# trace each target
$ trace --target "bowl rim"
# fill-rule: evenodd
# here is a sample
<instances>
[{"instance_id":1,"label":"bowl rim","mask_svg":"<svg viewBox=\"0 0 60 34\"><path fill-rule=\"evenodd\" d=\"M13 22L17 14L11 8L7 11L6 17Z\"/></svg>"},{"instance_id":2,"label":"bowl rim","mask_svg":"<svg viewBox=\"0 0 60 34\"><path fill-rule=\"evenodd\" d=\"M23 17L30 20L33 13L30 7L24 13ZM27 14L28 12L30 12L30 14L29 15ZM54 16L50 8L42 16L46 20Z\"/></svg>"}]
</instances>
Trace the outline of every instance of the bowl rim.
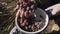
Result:
<instances>
[{"instance_id":1,"label":"bowl rim","mask_svg":"<svg viewBox=\"0 0 60 34\"><path fill-rule=\"evenodd\" d=\"M42 31L47 27L49 19L47 13L46 15L46 20L45 18L46 22L45 20L45 26L39 30L34 32L29 32L25 31L18 26L20 25L17 25L17 16L15 19L15 24L17 28L21 31L25 33L34 33L32 34L37 33ZM39 9L43 11L42 9L38 8Z\"/></svg>"}]
</instances>

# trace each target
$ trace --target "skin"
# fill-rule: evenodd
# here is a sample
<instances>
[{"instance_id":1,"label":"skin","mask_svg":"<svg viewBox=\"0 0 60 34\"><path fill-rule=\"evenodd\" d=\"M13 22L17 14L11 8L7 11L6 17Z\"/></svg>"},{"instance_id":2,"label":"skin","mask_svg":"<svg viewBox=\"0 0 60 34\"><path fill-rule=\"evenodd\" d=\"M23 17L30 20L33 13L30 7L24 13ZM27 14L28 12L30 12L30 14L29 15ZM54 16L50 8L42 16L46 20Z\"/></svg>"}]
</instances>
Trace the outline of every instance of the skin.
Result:
<instances>
[{"instance_id":1,"label":"skin","mask_svg":"<svg viewBox=\"0 0 60 34\"><path fill-rule=\"evenodd\" d=\"M44 10L46 11L52 9L52 13L51 11L52 15L54 15L58 12L60 11L60 4L56 4L56 5L51 6ZM14 11L18 9L16 16L18 17L20 14L20 17L25 17L23 16L27 17L28 15L27 16L28 12L24 12L22 8L21 10L20 7L17 3L16 9L15 7ZM24 2L24 5L26 5L28 4ZM29 13L31 13L31 10L29 10ZM33 0L32 0L30 1L35 1Z\"/></svg>"},{"instance_id":2,"label":"skin","mask_svg":"<svg viewBox=\"0 0 60 34\"><path fill-rule=\"evenodd\" d=\"M44 10L46 11L52 9L52 13L51 11L52 15L54 15L59 12L60 12L60 3L49 7L46 9Z\"/></svg>"},{"instance_id":3,"label":"skin","mask_svg":"<svg viewBox=\"0 0 60 34\"><path fill-rule=\"evenodd\" d=\"M17 9L17 13L16 16L20 15L20 17L26 16L24 17L26 17L28 13L32 14L31 13L31 10L30 10L27 12L26 10L24 13L23 9L20 8L20 5L17 4L17 5L14 9L15 12ZM24 6L25 6L29 3L27 3L23 1ZM30 0L33 1L35 0Z\"/></svg>"},{"instance_id":4,"label":"skin","mask_svg":"<svg viewBox=\"0 0 60 34\"><path fill-rule=\"evenodd\" d=\"M28 17L29 14L27 13L31 13L29 9L29 11L25 11L25 13L23 9L22 10L19 4L17 4L17 5L14 9L15 12L17 9L16 17L20 16L21 17L20 24L21 22L22 26L25 26L25 23L27 26L27 22L26 24L27 20L22 17ZM28 4L24 2L23 3L25 7L26 5Z\"/></svg>"},{"instance_id":5,"label":"skin","mask_svg":"<svg viewBox=\"0 0 60 34\"><path fill-rule=\"evenodd\" d=\"M52 15L55 15L56 13L60 11L60 4L58 4L48 7L47 9L45 9L46 12L47 10L54 9L52 10ZM20 9L20 6L18 5L15 7L14 11L16 11L16 9L18 9L16 16L17 18L20 15L20 17L27 16L27 12L23 12L23 10ZM27 22L26 20L20 22L24 22L22 23L22 26L25 26L25 24L28 24L26 23ZM32 30L35 29L32 27ZM28 12L31 13L31 11ZM39 25L38 25L39 26ZM38 28L39 28L39 27Z\"/></svg>"},{"instance_id":6,"label":"skin","mask_svg":"<svg viewBox=\"0 0 60 34\"><path fill-rule=\"evenodd\" d=\"M26 12L23 11L24 10L19 8L20 7L18 4L15 8L14 11L16 11L17 10L16 16L20 15L20 17L23 17L24 14L27 15L25 14ZM18 10L17 9L18 9Z\"/></svg>"}]
</instances>

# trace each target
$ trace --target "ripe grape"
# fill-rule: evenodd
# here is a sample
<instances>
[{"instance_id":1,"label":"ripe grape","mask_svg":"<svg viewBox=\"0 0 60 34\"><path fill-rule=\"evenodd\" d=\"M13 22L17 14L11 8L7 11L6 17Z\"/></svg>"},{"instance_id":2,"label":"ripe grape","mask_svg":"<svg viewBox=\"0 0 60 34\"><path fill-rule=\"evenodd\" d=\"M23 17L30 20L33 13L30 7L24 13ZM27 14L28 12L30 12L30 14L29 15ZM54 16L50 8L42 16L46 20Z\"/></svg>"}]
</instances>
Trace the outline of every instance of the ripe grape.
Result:
<instances>
[{"instance_id":1,"label":"ripe grape","mask_svg":"<svg viewBox=\"0 0 60 34\"><path fill-rule=\"evenodd\" d=\"M44 26L44 22L42 20L41 21L39 19L37 20L38 17L36 16L36 14L34 13L35 12L35 9L36 8L34 2L28 2L28 0L23 0L23 3L20 4L20 8L21 8L22 12L21 12L21 16L20 17L23 17L20 19L20 25L23 30L28 30L29 32L31 31L32 33L33 31L37 31L40 29ZM28 18L27 17L28 17ZM36 17L37 17L37 18ZM35 18L36 18L36 19ZM36 21L35 20L36 20ZM25 29L24 29L25 28Z\"/></svg>"},{"instance_id":2,"label":"ripe grape","mask_svg":"<svg viewBox=\"0 0 60 34\"><path fill-rule=\"evenodd\" d=\"M26 31L28 28L26 25L25 27Z\"/></svg>"},{"instance_id":3,"label":"ripe grape","mask_svg":"<svg viewBox=\"0 0 60 34\"><path fill-rule=\"evenodd\" d=\"M33 9L34 7L34 5L30 5L32 6L29 8Z\"/></svg>"},{"instance_id":4,"label":"ripe grape","mask_svg":"<svg viewBox=\"0 0 60 34\"><path fill-rule=\"evenodd\" d=\"M23 19L20 19L20 23L23 23Z\"/></svg>"},{"instance_id":5,"label":"ripe grape","mask_svg":"<svg viewBox=\"0 0 60 34\"><path fill-rule=\"evenodd\" d=\"M31 28L33 31L35 29L35 25L33 24Z\"/></svg>"},{"instance_id":6,"label":"ripe grape","mask_svg":"<svg viewBox=\"0 0 60 34\"><path fill-rule=\"evenodd\" d=\"M31 25L27 26L30 28L31 28Z\"/></svg>"},{"instance_id":7,"label":"ripe grape","mask_svg":"<svg viewBox=\"0 0 60 34\"><path fill-rule=\"evenodd\" d=\"M28 25L28 20L26 18L23 23L25 23L25 25Z\"/></svg>"},{"instance_id":8,"label":"ripe grape","mask_svg":"<svg viewBox=\"0 0 60 34\"><path fill-rule=\"evenodd\" d=\"M38 25L39 23L40 22L35 22L35 25Z\"/></svg>"},{"instance_id":9,"label":"ripe grape","mask_svg":"<svg viewBox=\"0 0 60 34\"><path fill-rule=\"evenodd\" d=\"M29 1L27 0L22 0L27 3Z\"/></svg>"},{"instance_id":10,"label":"ripe grape","mask_svg":"<svg viewBox=\"0 0 60 34\"><path fill-rule=\"evenodd\" d=\"M26 8L28 12L29 8L29 7Z\"/></svg>"}]
</instances>

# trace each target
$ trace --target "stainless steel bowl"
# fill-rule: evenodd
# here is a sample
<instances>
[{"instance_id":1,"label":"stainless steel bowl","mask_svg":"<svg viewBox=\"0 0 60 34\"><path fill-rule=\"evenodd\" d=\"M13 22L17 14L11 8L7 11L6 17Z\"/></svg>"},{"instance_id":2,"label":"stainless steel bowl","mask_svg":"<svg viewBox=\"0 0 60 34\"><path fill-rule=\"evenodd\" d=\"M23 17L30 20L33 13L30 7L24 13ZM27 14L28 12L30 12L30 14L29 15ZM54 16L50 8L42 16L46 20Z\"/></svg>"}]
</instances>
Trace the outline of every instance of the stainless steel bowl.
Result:
<instances>
[{"instance_id":1,"label":"stainless steel bowl","mask_svg":"<svg viewBox=\"0 0 60 34\"><path fill-rule=\"evenodd\" d=\"M45 26L39 30L34 32L29 32L25 31L19 27L17 20L18 17L16 16L15 20L15 24L16 26L21 32L29 34L33 34L38 33L42 31L47 27L49 19L48 16L42 9L38 8L37 9L35 12L37 16L38 14L38 16L41 15L45 20ZM38 19L39 19L39 18L38 17Z\"/></svg>"}]
</instances>

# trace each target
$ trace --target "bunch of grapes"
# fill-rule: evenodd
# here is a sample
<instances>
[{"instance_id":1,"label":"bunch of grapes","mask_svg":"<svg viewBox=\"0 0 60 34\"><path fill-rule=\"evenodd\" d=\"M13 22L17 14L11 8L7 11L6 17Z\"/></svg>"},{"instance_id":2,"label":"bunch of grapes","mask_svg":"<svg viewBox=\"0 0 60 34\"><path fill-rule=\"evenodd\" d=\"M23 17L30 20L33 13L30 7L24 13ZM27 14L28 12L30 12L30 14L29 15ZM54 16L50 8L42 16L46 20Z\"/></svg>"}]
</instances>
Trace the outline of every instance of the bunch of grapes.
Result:
<instances>
[{"instance_id":1,"label":"bunch of grapes","mask_svg":"<svg viewBox=\"0 0 60 34\"><path fill-rule=\"evenodd\" d=\"M22 0L24 1L19 4L21 10L22 10L27 13L26 14L25 16L20 18L19 23L19 24L21 28L22 29L26 31L33 32L33 31L37 31L42 28L43 28L44 24L45 24L44 21L42 21L36 22L35 16L31 14L34 12L35 12L36 8L37 8L35 4L35 2L28 0ZM27 15L28 17L29 18L26 17Z\"/></svg>"}]
</instances>

